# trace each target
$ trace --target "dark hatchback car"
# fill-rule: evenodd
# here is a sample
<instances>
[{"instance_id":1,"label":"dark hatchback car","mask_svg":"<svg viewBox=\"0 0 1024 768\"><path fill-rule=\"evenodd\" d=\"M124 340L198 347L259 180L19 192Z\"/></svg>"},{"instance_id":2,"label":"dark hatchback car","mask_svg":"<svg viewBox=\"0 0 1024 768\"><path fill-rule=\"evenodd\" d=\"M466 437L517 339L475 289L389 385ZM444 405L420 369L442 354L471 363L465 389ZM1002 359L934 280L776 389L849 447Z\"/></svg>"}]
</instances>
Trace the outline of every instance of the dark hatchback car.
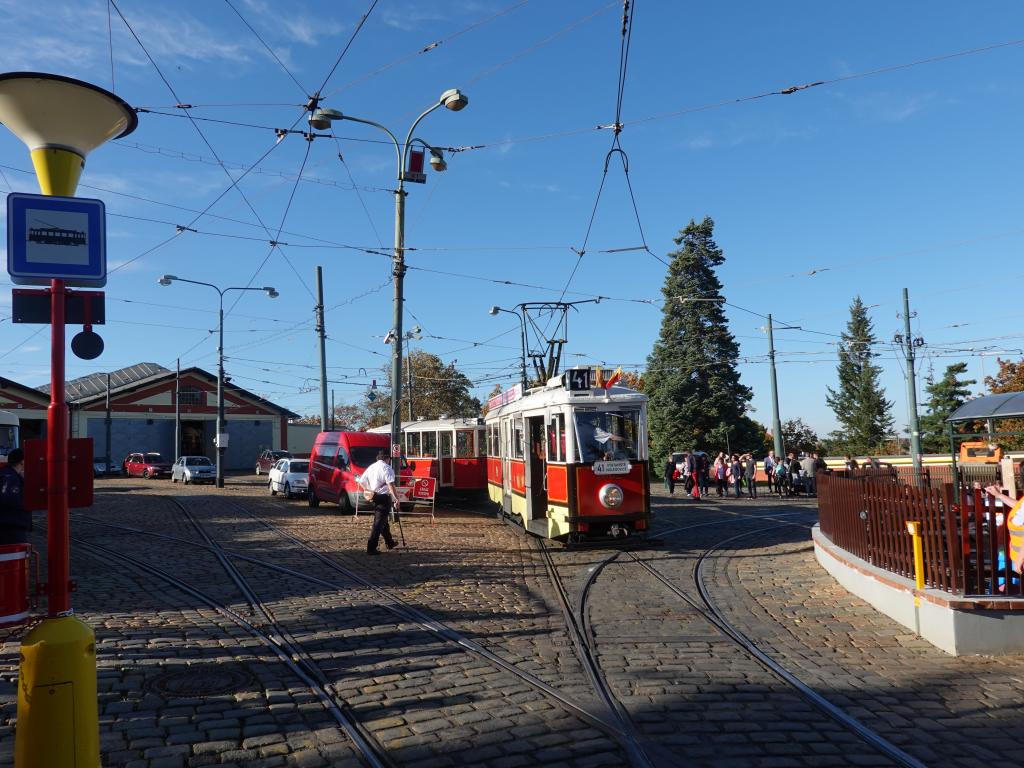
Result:
<instances>
[{"instance_id":1,"label":"dark hatchback car","mask_svg":"<svg viewBox=\"0 0 1024 768\"><path fill-rule=\"evenodd\" d=\"M170 476L172 465L160 453L149 452L145 453L131 453L124 461L122 466L125 475L131 477L137 476L145 478L166 477Z\"/></svg>"},{"instance_id":2,"label":"dark hatchback car","mask_svg":"<svg viewBox=\"0 0 1024 768\"><path fill-rule=\"evenodd\" d=\"M285 458L292 458L292 454L288 451L284 450L264 450L259 456L256 463L255 474L260 475L264 473L268 473L279 460Z\"/></svg>"}]
</instances>

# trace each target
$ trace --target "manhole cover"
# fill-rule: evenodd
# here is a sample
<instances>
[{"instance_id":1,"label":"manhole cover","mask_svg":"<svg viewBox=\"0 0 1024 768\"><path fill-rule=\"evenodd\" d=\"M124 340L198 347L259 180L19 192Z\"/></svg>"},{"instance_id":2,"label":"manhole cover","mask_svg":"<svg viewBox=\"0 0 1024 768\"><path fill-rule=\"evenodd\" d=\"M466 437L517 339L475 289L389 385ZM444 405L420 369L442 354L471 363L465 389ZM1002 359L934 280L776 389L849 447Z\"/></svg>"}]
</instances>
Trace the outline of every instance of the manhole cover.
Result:
<instances>
[{"instance_id":1,"label":"manhole cover","mask_svg":"<svg viewBox=\"0 0 1024 768\"><path fill-rule=\"evenodd\" d=\"M161 674L147 682L147 688L151 691L169 698L190 698L212 696L242 690L254 683L254 677L246 670L236 665L196 665Z\"/></svg>"}]
</instances>

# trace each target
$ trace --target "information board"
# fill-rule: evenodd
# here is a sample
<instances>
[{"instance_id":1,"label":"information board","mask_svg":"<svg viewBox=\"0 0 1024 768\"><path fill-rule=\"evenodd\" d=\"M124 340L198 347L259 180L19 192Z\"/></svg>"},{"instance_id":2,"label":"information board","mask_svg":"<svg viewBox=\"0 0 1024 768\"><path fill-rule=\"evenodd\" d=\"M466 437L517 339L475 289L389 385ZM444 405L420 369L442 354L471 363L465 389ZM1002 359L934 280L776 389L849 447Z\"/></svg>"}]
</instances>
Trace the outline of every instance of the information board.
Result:
<instances>
[{"instance_id":1,"label":"information board","mask_svg":"<svg viewBox=\"0 0 1024 768\"><path fill-rule=\"evenodd\" d=\"M11 193L7 196L8 218L7 267L13 283L23 285L48 285L51 279L65 280L69 286L102 287L106 281L105 207L103 201L95 199Z\"/></svg>"}]
</instances>

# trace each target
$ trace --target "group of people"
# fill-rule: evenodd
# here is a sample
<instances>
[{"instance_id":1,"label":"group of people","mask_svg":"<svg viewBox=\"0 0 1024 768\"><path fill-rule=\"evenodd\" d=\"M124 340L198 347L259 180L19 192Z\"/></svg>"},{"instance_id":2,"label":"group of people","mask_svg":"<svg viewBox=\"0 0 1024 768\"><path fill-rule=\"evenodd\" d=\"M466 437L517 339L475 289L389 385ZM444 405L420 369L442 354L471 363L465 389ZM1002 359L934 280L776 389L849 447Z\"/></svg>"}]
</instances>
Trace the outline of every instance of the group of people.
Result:
<instances>
[{"instance_id":1,"label":"group of people","mask_svg":"<svg viewBox=\"0 0 1024 768\"><path fill-rule=\"evenodd\" d=\"M669 456L664 469L664 481L669 494L673 496L676 484L682 484L686 493L696 499L709 495L709 488L713 485L718 498L728 497L731 488L738 499L745 493L750 498L757 498L758 492L757 472L758 462L751 453L728 455L721 451L713 461L703 450L684 453L679 461ZM781 497L803 494L810 496L816 495L816 473L826 469L825 461L815 452L805 454L798 458L795 452L791 452L785 457L776 457L773 449L762 461L769 494L773 492Z\"/></svg>"}]
</instances>

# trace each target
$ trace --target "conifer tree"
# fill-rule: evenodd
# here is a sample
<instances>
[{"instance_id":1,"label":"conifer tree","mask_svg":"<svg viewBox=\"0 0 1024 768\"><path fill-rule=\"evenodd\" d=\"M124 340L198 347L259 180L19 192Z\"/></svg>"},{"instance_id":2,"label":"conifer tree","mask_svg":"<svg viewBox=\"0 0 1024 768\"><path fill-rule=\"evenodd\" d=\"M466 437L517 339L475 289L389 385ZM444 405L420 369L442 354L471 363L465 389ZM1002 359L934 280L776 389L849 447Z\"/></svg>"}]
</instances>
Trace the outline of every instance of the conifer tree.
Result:
<instances>
[{"instance_id":1,"label":"conifer tree","mask_svg":"<svg viewBox=\"0 0 1024 768\"><path fill-rule=\"evenodd\" d=\"M681 248L669 255L671 260L662 290L665 299L660 334L648 358L644 379L644 390L649 398L649 422L652 441L651 458L659 467L671 452L694 449L726 448L720 436L725 425L732 447L757 446L760 440L759 427L745 415L752 391L741 383L737 368L738 346L729 330L721 301L692 301L720 297L721 284L714 270L725 261L725 256L713 239L714 220L707 216L701 223L691 221L674 241Z\"/></svg>"},{"instance_id":2,"label":"conifer tree","mask_svg":"<svg viewBox=\"0 0 1024 768\"><path fill-rule=\"evenodd\" d=\"M967 363L960 362L948 366L942 378L936 381L930 378L927 382L925 389L929 396L929 400L926 406L928 412L919 418L923 450L927 452L945 452L949 450L949 439L945 419L971 397L970 386L978 382L960 378L967 370Z\"/></svg>"},{"instance_id":3,"label":"conifer tree","mask_svg":"<svg viewBox=\"0 0 1024 768\"><path fill-rule=\"evenodd\" d=\"M857 295L850 307L850 319L839 346L837 371L839 382L838 390L827 388L826 401L836 415L841 428L832 433L832 439L846 451L853 453L871 453L877 451L891 431L893 425L892 402L885 399L885 392L879 382L880 367L871 362L876 355L871 350L877 340L873 332L873 324L861 299Z\"/></svg>"}]
</instances>

